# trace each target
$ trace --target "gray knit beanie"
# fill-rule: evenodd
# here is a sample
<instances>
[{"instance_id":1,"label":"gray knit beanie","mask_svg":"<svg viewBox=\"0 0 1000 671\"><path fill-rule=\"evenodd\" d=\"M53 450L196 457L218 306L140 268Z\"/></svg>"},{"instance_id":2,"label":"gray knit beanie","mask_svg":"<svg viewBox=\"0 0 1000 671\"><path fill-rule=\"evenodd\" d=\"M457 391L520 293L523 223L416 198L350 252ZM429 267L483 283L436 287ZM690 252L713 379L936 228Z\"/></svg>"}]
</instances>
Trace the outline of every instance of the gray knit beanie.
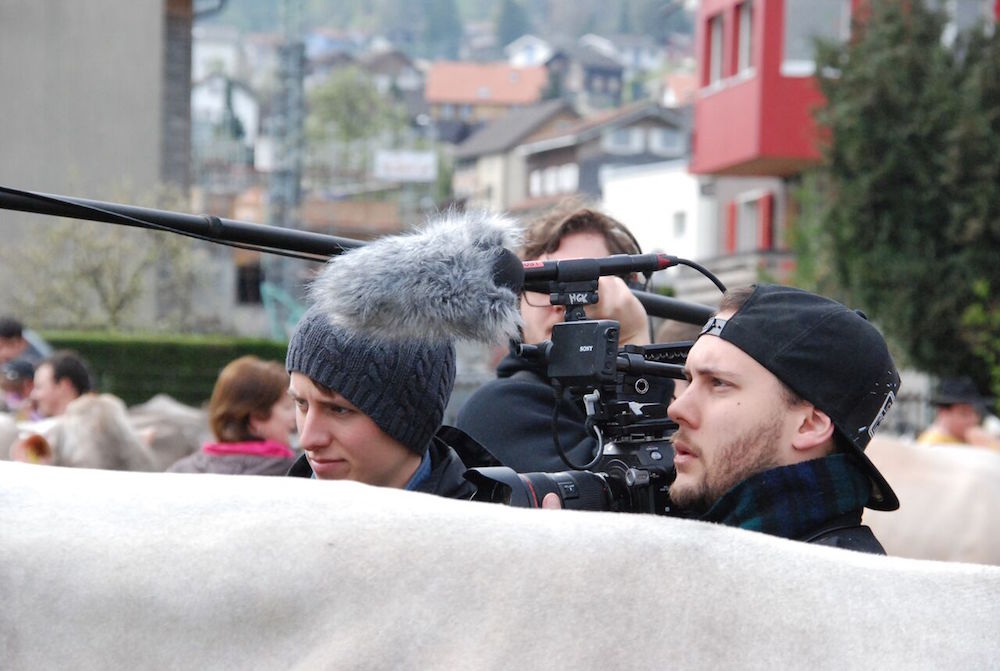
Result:
<instances>
[{"instance_id":1,"label":"gray knit beanie","mask_svg":"<svg viewBox=\"0 0 1000 671\"><path fill-rule=\"evenodd\" d=\"M287 372L300 372L316 382L339 393L373 420L380 429L415 453L423 455L440 425L453 387L456 372L454 347L449 343L390 342L372 339L332 324L324 313L311 307L298 323L289 342L286 363Z\"/></svg>"}]
</instances>

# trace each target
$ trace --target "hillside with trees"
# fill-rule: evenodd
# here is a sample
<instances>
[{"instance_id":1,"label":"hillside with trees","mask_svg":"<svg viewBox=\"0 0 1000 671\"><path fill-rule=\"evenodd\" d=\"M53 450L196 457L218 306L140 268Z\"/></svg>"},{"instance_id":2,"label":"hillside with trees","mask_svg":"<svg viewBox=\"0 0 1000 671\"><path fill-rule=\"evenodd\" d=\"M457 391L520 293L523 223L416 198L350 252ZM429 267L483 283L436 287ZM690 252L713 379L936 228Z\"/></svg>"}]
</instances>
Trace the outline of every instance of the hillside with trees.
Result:
<instances>
[{"instance_id":1,"label":"hillside with trees","mask_svg":"<svg viewBox=\"0 0 1000 671\"><path fill-rule=\"evenodd\" d=\"M598 0L505 0L498 2L483 0L298 0L305 29L324 27L340 30L355 30L394 37L414 47L414 56L439 57L455 53L465 24L469 22L492 22L501 46L527 31L541 36L575 38L587 33L647 35L661 41L674 32L688 34L693 33L693 19L680 0L620 0L613 2ZM221 12L208 18L206 22L230 25L247 32L275 32L281 30L284 13L283 3L270 0L228 0Z\"/></svg>"}]
</instances>

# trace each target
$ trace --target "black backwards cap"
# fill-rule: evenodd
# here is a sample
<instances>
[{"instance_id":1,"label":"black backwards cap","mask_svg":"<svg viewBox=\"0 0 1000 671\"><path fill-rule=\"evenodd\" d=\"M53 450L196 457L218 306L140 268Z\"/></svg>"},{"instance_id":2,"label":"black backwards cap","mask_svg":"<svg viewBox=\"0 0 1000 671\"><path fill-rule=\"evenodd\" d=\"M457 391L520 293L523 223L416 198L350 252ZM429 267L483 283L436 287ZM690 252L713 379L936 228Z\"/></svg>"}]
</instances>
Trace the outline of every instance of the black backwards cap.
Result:
<instances>
[{"instance_id":1,"label":"black backwards cap","mask_svg":"<svg viewBox=\"0 0 1000 671\"><path fill-rule=\"evenodd\" d=\"M712 318L701 333L715 335L731 343L753 358L801 397L829 416L842 440L838 441L849 447L871 482L871 494L866 507L878 510L896 510L899 506L898 499L884 478L863 452L894 401L900 385L900 378L883 337L864 315L830 299L798 289L775 285L757 284L748 300L728 319Z\"/></svg>"}]
</instances>

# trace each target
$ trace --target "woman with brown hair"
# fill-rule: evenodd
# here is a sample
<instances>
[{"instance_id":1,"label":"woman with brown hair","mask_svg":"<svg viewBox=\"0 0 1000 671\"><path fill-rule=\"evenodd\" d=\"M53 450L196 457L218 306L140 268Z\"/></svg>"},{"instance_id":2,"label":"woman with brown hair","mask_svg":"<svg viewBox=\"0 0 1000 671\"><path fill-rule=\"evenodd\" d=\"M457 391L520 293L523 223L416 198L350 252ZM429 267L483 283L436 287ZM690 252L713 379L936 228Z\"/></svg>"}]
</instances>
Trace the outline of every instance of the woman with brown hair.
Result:
<instances>
[{"instance_id":1,"label":"woman with brown hair","mask_svg":"<svg viewBox=\"0 0 1000 671\"><path fill-rule=\"evenodd\" d=\"M280 363L261 359L255 356L243 356L229 363L219 374L209 405L210 425L217 442L205 444L201 450L180 460L167 470L172 472L268 475L285 475L296 456L290 446L290 435L295 429L295 409L288 392L289 376Z\"/></svg>"}]
</instances>

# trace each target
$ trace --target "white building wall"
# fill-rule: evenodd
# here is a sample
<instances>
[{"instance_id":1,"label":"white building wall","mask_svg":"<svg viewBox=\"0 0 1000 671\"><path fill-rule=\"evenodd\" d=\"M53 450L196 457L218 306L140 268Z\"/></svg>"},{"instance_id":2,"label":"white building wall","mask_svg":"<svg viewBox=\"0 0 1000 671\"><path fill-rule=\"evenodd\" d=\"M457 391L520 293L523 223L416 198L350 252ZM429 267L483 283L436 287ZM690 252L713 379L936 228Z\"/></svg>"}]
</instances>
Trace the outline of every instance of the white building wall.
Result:
<instances>
[{"instance_id":1,"label":"white building wall","mask_svg":"<svg viewBox=\"0 0 1000 671\"><path fill-rule=\"evenodd\" d=\"M645 252L660 252L693 260L704 257L714 241L700 226L701 208L698 177L688 173L686 161L672 161L638 166L608 169L604 173L602 210L627 225L636 237Z\"/></svg>"},{"instance_id":2,"label":"white building wall","mask_svg":"<svg viewBox=\"0 0 1000 671\"><path fill-rule=\"evenodd\" d=\"M212 74L219 73L232 77L237 77L241 74L242 66L241 44L239 32L235 29L221 26L195 25L192 29L192 81L198 82Z\"/></svg>"},{"instance_id":3,"label":"white building wall","mask_svg":"<svg viewBox=\"0 0 1000 671\"><path fill-rule=\"evenodd\" d=\"M505 164L504 155L500 154L479 157L477 164L477 183L479 195L477 202L480 206L496 212L504 211L506 194L505 185Z\"/></svg>"}]
</instances>

